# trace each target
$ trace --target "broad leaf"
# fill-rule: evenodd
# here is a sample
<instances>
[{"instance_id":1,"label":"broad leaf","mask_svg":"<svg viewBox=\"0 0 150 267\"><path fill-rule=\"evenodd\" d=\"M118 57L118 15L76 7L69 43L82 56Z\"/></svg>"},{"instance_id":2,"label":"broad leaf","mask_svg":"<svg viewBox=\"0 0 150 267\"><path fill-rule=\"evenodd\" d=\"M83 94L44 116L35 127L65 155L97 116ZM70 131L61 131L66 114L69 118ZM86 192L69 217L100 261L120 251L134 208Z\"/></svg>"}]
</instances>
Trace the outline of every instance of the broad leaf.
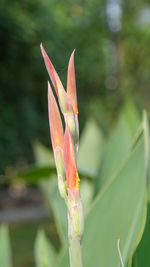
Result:
<instances>
[{"instance_id":1,"label":"broad leaf","mask_svg":"<svg viewBox=\"0 0 150 267\"><path fill-rule=\"evenodd\" d=\"M139 119L137 112L134 106L129 102L127 102L123 109L119 118L119 120L116 127L115 128L112 132L105 147L104 156L102 162L102 166L100 170L100 176L99 174L100 179L98 181L98 188L102 187L112 175L117 169L122 162L123 162L127 155L128 155L131 144L131 142L138 128L140 122Z\"/></svg>"},{"instance_id":2,"label":"broad leaf","mask_svg":"<svg viewBox=\"0 0 150 267\"><path fill-rule=\"evenodd\" d=\"M150 255L149 250L150 232L150 203L148 203L148 207L146 224L143 236L142 235L142 239L137 249L133 259L133 266L136 267L150 266ZM144 112L143 116L144 120L143 121L143 125L145 136L146 143L145 144L146 149L145 153L146 161L146 167L148 171L148 192L149 193L150 183L150 166L149 162L150 158L149 159L150 153L149 154L150 148L150 144L149 139L150 141L148 119L145 112ZM149 199L150 201L150 194L149 194L148 194Z\"/></svg>"},{"instance_id":3,"label":"broad leaf","mask_svg":"<svg viewBox=\"0 0 150 267\"><path fill-rule=\"evenodd\" d=\"M116 245L118 238L120 238L122 255L125 263L126 263L129 257L133 252L137 244L137 240L139 240L141 232L141 226L143 229L143 221L145 221L145 211L146 207L145 194L146 180L145 173L144 142L138 144L136 148L122 168L110 184L106 186L104 191L99 195L88 217L85 231L83 244L84 248L84 263L87 267L92 265L96 267L100 265L104 267L111 266L120 266ZM85 251L90 251L90 247L95 247L88 255Z\"/></svg>"},{"instance_id":4,"label":"broad leaf","mask_svg":"<svg viewBox=\"0 0 150 267\"><path fill-rule=\"evenodd\" d=\"M7 181L16 180L23 180L28 183L36 184L43 179L46 178L50 177L50 175L54 174L55 170L55 167L46 166L32 165L34 166L29 166L28 168L17 173L15 175L5 176L5 180Z\"/></svg>"}]
</instances>

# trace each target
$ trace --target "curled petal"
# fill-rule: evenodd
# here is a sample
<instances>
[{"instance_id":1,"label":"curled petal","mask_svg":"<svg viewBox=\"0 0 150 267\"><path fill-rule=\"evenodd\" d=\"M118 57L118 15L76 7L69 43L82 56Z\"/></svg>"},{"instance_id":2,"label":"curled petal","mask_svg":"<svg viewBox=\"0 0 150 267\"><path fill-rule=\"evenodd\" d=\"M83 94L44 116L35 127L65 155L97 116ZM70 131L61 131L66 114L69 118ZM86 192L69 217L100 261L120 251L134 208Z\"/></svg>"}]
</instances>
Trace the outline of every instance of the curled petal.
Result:
<instances>
[{"instance_id":1,"label":"curled petal","mask_svg":"<svg viewBox=\"0 0 150 267\"><path fill-rule=\"evenodd\" d=\"M76 160L75 155L74 146L70 132L69 128L66 124L66 128L64 138L64 150L65 166L66 172L67 186L68 190L72 190L76 189L79 190L79 186L80 182L77 169Z\"/></svg>"},{"instance_id":2,"label":"curled petal","mask_svg":"<svg viewBox=\"0 0 150 267\"><path fill-rule=\"evenodd\" d=\"M56 101L49 83L48 84L48 103L49 119L50 131L52 143L53 150L55 153L55 148L58 146L64 149L64 136L62 123L58 107Z\"/></svg>"},{"instance_id":3,"label":"curled petal","mask_svg":"<svg viewBox=\"0 0 150 267\"><path fill-rule=\"evenodd\" d=\"M76 84L75 73L74 60L74 56L75 50L74 50L71 55L70 58L68 66L67 84L67 93L71 100L71 101L73 108L75 114L78 114L77 98L76 89Z\"/></svg>"}]
</instances>

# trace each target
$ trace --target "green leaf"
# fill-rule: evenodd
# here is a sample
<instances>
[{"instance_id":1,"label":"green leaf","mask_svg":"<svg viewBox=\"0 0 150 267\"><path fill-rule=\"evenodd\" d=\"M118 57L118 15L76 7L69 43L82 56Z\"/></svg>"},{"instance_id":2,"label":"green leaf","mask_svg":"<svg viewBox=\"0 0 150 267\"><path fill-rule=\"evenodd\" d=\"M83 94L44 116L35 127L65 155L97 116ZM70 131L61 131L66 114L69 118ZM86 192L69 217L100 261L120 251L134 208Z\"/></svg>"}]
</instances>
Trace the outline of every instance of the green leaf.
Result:
<instances>
[{"instance_id":1,"label":"green leaf","mask_svg":"<svg viewBox=\"0 0 150 267\"><path fill-rule=\"evenodd\" d=\"M123 109L116 127L115 128L112 132L105 147L104 156L102 161L102 165L100 171L100 176L99 174L100 179L98 181L97 188L98 188L102 187L117 169L119 165L123 162L127 155L128 155L131 144L132 139L138 128L140 122L135 108L131 103L127 102Z\"/></svg>"},{"instance_id":2,"label":"green leaf","mask_svg":"<svg viewBox=\"0 0 150 267\"><path fill-rule=\"evenodd\" d=\"M43 167L37 166L35 165L31 167L25 171L21 173L19 174L21 175L17 175L22 179L23 179L28 182L36 182L34 183L40 182L38 181L44 178L50 177L50 175L52 175L54 173L55 169L54 167L45 166Z\"/></svg>"},{"instance_id":3,"label":"green leaf","mask_svg":"<svg viewBox=\"0 0 150 267\"><path fill-rule=\"evenodd\" d=\"M36 267L52 267L56 266L56 256L57 256L55 251L53 247L49 241L47 239L43 230L39 230L37 234L37 235L35 243L35 255Z\"/></svg>"},{"instance_id":4,"label":"green leaf","mask_svg":"<svg viewBox=\"0 0 150 267\"><path fill-rule=\"evenodd\" d=\"M10 246L10 242L9 238L8 229L6 225L1 225L0 228L0 265L3 267L12 267L11 252Z\"/></svg>"},{"instance_id":5,"label":"green leaf","mask_svg":"<svg viewBox=\"0 0 150 267\"><path fill-rule=\"evenodd\" d=\"M150 203L150 134L148 120L146 113L145 111L143 115L144 119L143 122L143 126L145 130L146 147L146 151L145 154L147 155L145 155L147 159L147 164L146 168L147 166L148 176L148 200Z\"/></svg>"},{"instance_id":6,"label":"green leaf","mask_svg":"<svg viewBox=\"0 0 150 267\"><path fill-rule=\"evenodd\" d=\"M93 119L90 119L87 123L83 132L79 146L78 163L79 172L81 172L86 175L91 176L96 176L98 171L101 160L103 145L103 140L101 132L96 123Z\"/></svg>"},{"instance_id":7,"label":"green leaf","mask_svg":"<svg viewBox=\"0 0 150 267\"><path fill-rule=\"evenodd\" d=\"M133 266L136 267L150 266L150 258L149 249L150 231L150 203L148 203L147 217L146 224L143 236L142 235L142 239L135 253L133 260ZM146 143L145 144L146 149L145 153L146 161L146 167L148 171L148 191L150 187L150 169L149 171L150 166L149 166L150 164L148 164L150 159L149 157L150 155L150 142L148 119L145 111L143 114L143 125L145 136ZM149 194L148 196L150 196Z\"/></svg>"},{"instance_id":8,"label":"green leaf","mask_svg":"<svg viewBox=\"0 0 150 267\"><path fill-rule=\"evenodd\" d=\"M50 177L55 171L55 167L46 166L42 166L34 165L32 166L30 166L26 169L14 175L10 176L5 176L5 178L7 181L16 180L23 180L28 183L37 183L43 179L46 178Z\"/></svg>"},{"instance_id":9,"label":"green leaf","mask_svg":"<svg viewBox=\"0 0 150 267\"><path fill-rule=\"evenodd\" d=\"M117 247L117 242L120 238L120 247L123 259L125 265L133 253L141 238L145 223L146 215L146 179L145 156L145 144L144 133L140 137L133 150L124 161L120 168L107 183L103 188L103 190L98 194L86 219L85 228L83 239L83 266L90 267L92 266L97 267L101 266L104 267L113 266L120 267L120 262ZM67 267L67 254L60 265L62 267Z\"/></svg>"},{"instance_id":10,"label":"green leaf","mask_svg":"<svg viewBox=\"0 0 150 267\"><path fill-rule=\"evenodd\" d=\"M86 229L85 227L83 247L85 243L84 252L84 262L85 266L99 266L98 262L100 262L102 267L113 266L120 266L116 246L118 238L120 238L121 250L124 261L126 263L129 257L133 252L137 244L137 242L140 238L139 235L141 232L141 226L143 229L143 219L145 222L145 207L146 203L145 198L145 186L146 184L145 169L144 146L143 142L138 144L136 148L122 168L112 181L98 197L87 219ZM85 252L90 250L90 247L94 247L92 252L92 256ZM134 187L134 193L132 192Z\"/></svg>"},{"instance_id":11,"label":"green leaf","mask_svg":"<svg viewBox=\"0 0 150 267\"><path fill-rule=\"evenodd\" d=\"M14 175L5 176L5 180L9 181L10 180L21 180L19 179L23 180L28 183L37 183L43 179L47 179L48 178L53 174L54 174L56 170L52 152L46 148L41 144L37 142L33 144L34 155L35 153L36 164L30 166L24 170L22 170L18 172Z\"/></svg>"}]
</instances>

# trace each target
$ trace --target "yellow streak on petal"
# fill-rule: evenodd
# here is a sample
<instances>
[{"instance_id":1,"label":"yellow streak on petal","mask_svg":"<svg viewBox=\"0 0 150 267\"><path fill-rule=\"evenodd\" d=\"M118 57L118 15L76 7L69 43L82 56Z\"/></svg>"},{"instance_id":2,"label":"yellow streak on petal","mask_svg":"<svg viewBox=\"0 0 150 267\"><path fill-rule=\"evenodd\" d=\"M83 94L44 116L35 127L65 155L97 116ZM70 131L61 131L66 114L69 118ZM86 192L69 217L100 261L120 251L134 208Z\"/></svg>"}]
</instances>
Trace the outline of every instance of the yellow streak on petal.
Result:
<instances>
[{"instance_id":1,"label":"yellow streak on petal","mask_svg":"<svg viewBox=\"0 0 150 267\"><path fill-rule=\"evenodd\" d=\"M80 187L80 179L78 173L76 175L76 187L79 191Z\"/></svg>"}]
</instances>

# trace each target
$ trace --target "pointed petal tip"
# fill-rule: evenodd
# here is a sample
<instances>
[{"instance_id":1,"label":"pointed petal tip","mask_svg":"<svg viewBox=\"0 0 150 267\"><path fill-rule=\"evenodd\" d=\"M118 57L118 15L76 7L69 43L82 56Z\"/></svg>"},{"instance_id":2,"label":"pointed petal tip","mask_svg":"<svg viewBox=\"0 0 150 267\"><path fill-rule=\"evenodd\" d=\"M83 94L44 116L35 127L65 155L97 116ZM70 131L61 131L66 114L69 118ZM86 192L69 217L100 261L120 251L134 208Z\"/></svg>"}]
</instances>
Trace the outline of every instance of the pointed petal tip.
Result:
<instances>
[{"instance_id":1,"label":"pointed petal tip","mask_svg":"<svg viewBox=\"0 0 150 267\"><path fill-rule=\"evenodd\" d=\"M43 44L41 42L40 47L42 54L44 49L43 47Z\"/></svg>"},{"instance_id":2,"label":"pointed petal tip","mask_svg":"<svg viewBox=\"0 0 150 267\"><path fill-rule=\"evenodd\" d=\"M46 52L44 48L42 42L40 45L41 52L44 58L46 56Z\"/></svg>"},{"instance_id":3,"label":"pointed petal tip","mask_svg":"<svg viewBox=\"0 0 150 267\"><path fill-rule=\"evenodd\" d=\"M76 51L76 47L72 52L73 56L74 55Z\"/></svg>"},{"instance_id":4,"label":"pointed petal tip","mask_svg":"<svg viewBox=\"0 0 150 267\"><path fill-rule=\"evenodd\" d=\"M76 50L77 49L74 49L71 54L70 59L69 61L73 60L74 62L74 57Z\"/></svg>"}]
</instances>

